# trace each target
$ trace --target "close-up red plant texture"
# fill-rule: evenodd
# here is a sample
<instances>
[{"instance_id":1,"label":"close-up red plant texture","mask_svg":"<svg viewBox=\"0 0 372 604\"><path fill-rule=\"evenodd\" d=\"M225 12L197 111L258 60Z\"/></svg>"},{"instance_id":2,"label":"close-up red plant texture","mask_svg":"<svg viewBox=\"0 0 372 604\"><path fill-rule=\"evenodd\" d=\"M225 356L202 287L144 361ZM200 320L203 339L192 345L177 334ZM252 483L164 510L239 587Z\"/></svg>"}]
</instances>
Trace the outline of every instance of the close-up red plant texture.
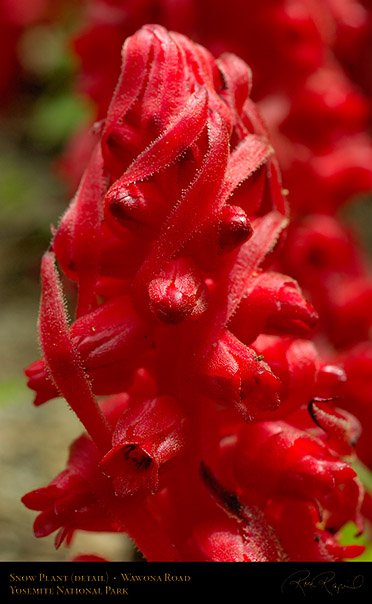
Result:
<instances>
[{"instance_id":1,"label":"close-up red plant texture","mask_svg":"<svg viewBox=\"0 0 372 604\"><path fill-rule=\"evenodd\" d=\"M47 486L38 485L21 499L26 507L37 512L33 531L38 538L55 533L55 545L70 544L77 530L127 534L146 561L282 562L358 560L371 538L372 497L359 467L372 468L371 424L372 418L372 271L365 245L346 217L346 207L372 191L372 4L367 0L231 0L227 3L219 0L89 0L79 3L79 24L70 42L79 61L74 90L90 99L95 117L75 134L58 159L57 170L74 196L52 231L50 246L41 260L41 299L38 325L42 355L25 369L35 406L64 404L51 399L63 398L82 423L84 431L71 445L66 466ZM341 532L352 523L354 536L345 543Z\"/></svg>"}]
</instances>

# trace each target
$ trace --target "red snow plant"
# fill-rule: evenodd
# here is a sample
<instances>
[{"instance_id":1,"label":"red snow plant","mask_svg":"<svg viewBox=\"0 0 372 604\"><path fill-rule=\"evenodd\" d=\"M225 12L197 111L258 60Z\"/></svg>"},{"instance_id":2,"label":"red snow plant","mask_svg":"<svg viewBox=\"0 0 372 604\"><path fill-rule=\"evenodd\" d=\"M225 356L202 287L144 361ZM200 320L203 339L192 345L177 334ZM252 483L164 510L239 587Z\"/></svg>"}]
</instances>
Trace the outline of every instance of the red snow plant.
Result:
<instances>
[{"instance_id":1,"label":"red snow plant","mask_svg":"<svg viewBox=\"0 0 372 604\"><path fill-rule=\"evenodd\" d=\"M67 468L47 486L24 495L25 506L40 512L33 527L38 538L57 531L56 543L69 542L76 530L126 532L148 561L336 561L359 556L363 547L340 545L339 530L351 520L363 531L363 489L350 462L361 427L353 416L335 405L338 386L346 378L341 368L323 364L311 336L318 317L294 279L278 272L276 260L288 226L288 212L275 156L264 123L250 98L251 74L245 62L228 52L215 60L209 52L182 35L149 24L127 39L123 47L121 75L105 119L94 127L96 145L75 197L54 232L51 246L41 262L42 291L39 324L43 357L26 370L38 405L62 395L87 430L71 447ZM58 266L64 277L77 283L76 317L68 321Z\"/></svg>"}]
</instances>

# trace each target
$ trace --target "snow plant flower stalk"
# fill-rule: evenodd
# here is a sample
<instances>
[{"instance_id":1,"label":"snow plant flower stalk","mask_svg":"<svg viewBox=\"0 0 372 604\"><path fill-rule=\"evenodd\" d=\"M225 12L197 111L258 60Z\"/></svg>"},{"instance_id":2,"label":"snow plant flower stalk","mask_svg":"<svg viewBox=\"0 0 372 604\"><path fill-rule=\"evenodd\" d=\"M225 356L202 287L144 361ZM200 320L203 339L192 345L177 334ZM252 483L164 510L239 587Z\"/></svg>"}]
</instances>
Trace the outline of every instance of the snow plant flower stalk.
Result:
<instances>
[{"instance_id":1,"label":"snow plant flower stalk","mask_svg":"<svg viewBox=\"0 0 372 604\"><path fill-rule=\"evenodd\" d=\"M340 545L338 531L351 519L362 532L364 491L350 463L360 431L359 421L335 404L334 395L345 374L323 363L311 338L318 317L294 279L274 269L288 226L288 210L274 153L265 124L250 97L251 73L244 61L227 52L215 60L207 50L182 35L149 24L127 39L123 47L121 74L105 119L95 126L97 142L77 192L53 234L51 246L43 257L41 271L42 291L39 324L43 356L26 370L37 406L62 395L84 425L86 432L71 445L67 467L48 485L23 496L24 505L39 512L33 529L37 538L56 532L56 546L71 540L76 530L123 532L129 535L148 561L336 561L358 556L364 548ZM75 318L68 320L58 268L78 289Z\"/></svg>"},{"instance_id":2,"label":"snow plant flower stalk","mask_svg":"<svg viewBox=\"0 0 372 604\"><path fill-rule=\"evenodd\" d=\"M228 12L223 0L186 0L174 3L164 0L133 2L129 0L92 0L82 19L82 25L73 42L81 63L77 86L95 103L97 120L105 115L120 68L120 47L126 37L152 17L155 4L157 21L167 27L193 36L215 54L225 50L236 53L248 63L253 71L253 99L258 102L271 134L291 210L291 223L285 246L276 268L295 279L319 314L319 321L313 336L321 343L322 363L334 367L345 378L338 386L339 405L355 414L364 427L356 448L357 455L366 466L372 468L372 447L367 426L371 425L372 375L371 315L372 277L371 265L358 233L353 232L340 210L353 204L358 195L372 191L371 89L372 75L369 61L371 40L372 16L370 0L269 0L259 3L248 0L230 0ZM95 138L85 129L74 136L58 164L73 191L79 177ZM101 61L93 60L97 43L101 51Z\"/></svg>"}]
</instances>

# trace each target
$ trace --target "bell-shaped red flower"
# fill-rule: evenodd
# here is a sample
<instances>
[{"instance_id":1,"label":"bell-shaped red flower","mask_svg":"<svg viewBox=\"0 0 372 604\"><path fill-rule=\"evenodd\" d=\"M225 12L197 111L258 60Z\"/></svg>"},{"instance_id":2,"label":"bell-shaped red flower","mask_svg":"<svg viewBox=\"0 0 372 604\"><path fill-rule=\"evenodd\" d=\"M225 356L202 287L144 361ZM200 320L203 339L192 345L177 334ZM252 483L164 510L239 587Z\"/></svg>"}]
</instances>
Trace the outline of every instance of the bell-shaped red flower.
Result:
<instances>
[{"instance_id":1,"label":"bell-shaped red flower","mask_svg":"<svg viewBox=\"0 0 372 604\"><path fill-rule=\"evenodd\" d=\"M103 458L100 462L99 467L104 474L112 478L115 491L120 496L132 495L138 491L154 493L157 489L159 484L159 472L163 465L179 454L187 444L187 421L173 397L161 396L151 400L134 402L124 413L117 423L113 436L113 447Z\"/></svg>"},{"instance_id":2,"label":"bell-shaped red flower","mask_svg":"<svg viewBox=\"0 0 372 604\"><path fill-rule=\"evenodd\" d=\"M34 524L34 532L36 537L44 537L58 530L56 537L56 548L66 539L69 543L75 530L109 531L116 530L115 523L104 513L105 507L102 502L102 494L103 490L110 498L110 483L99 473L98 464L101 457L99 452L90 439L83 435L72 444L66 470L62 472L46 487L37 489L23 496L22 501L27 508L41 512L37 517ZM112 492L111 497L115 497Z\"/></svg>"}]
</instances>

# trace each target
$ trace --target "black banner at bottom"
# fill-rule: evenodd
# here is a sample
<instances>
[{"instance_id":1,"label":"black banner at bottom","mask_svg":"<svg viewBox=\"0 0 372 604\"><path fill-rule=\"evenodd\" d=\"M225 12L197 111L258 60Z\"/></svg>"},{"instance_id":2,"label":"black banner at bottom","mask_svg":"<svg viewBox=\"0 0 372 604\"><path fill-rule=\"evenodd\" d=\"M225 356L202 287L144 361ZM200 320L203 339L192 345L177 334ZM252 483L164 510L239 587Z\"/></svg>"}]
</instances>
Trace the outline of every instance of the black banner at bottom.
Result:
<instances>
[{"instance_id":1,"label":"black banner at bottom","mask_svg":"<svg viewBox=\"0 0 372 604\"><path fill-rule=\"evenodd\" d=\"M5 562L0 564L1 576L1 602L17 603L48 602L52 598L62 603L66 601L87 604L91 602L144 602L146 597L168 603L184 598L214 599L218 602L225 602L234 598L247 603L275 597L275 602L365 602L372 601L372 568L371 563L232 563L210 563L84 562L45 563L39 562Z\"/></svg>"}]
</instances>

